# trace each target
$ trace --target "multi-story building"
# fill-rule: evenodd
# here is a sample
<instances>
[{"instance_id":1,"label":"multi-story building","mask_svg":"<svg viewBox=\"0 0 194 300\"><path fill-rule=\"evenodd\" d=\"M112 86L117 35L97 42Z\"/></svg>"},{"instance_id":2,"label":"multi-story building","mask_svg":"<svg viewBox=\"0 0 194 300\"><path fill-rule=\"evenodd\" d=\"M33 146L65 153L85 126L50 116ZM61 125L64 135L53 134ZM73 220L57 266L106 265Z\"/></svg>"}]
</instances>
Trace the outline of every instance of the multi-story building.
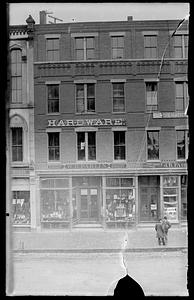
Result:
<instances>
[{"instance_id":1,"label":"multi-story building","mask_svg":"<svg viewBox=\"0 0 194 300\"><path fill-rule=\"evenodd\" d=\"M35 160L34 147L34 91L33 58L33 44L34 20L30 15L26 21L27 25L10 26L9 37L9 51L8 83L9 90L8 109L8 121L9 131L7 135L7 145L9 145L9 152L7 156L9 164L7 166L9 169L9 179L10 194L8 190L9 201L11 197L11 203L9 202L7 206L15 228L31 228L34 213L33 208L33 204L34 194L36 190L35 181L34 158Z\"/></svg>"},{"instance_id":2,"label":"multi-story building","mask_svg":"<svg viewBox=\"0 0 194 300\"><path fill-rule=\"evenodd\" d=\"M136 226L153 223L161 216L167 215L172 223L181 224L186 223L187 207L187 168L188 146L188 119L187 114L188 100L187 83L188 23L184 22L178 30L174 32L180 20L135 21L129 16L127 21L48 24L41 23L34 26L34 124L35 152L34 189L31 204L31 228L71 228L90 224L104 228Z\"/></svg>"}]
</instances>

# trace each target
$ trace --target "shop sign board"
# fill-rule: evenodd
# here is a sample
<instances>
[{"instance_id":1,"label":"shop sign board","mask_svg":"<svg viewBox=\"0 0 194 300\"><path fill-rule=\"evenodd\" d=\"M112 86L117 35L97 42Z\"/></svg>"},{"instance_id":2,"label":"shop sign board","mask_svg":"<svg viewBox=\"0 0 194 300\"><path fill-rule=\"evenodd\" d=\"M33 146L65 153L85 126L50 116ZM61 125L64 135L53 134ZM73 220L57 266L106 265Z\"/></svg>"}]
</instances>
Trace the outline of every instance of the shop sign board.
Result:
<instances>
[{"instance_id":1,"label":"shop sign board","mask_svg":"<svg viewBox=\"0 0 194 300\"><path fill-rule=\"evenodd\" d=\"M180 118L187 117L187 115L183 112L153 112L153 118Z\"/></svg>"},{"instance_id":2,"label":"shop sign board","mask_svg":"<svg viewBox=\"0 0 194 300\"><path fill-rule=\"evenodd\" d=\"M97 127L104 126L126 126L126 119L122 119L123 118L119 119L72 119L68 120L60 119L61 120L53 119L49 119L48 122L47 127L80 127L78 126L84 127L93 126Z\"/></svg>"}]
</instances>

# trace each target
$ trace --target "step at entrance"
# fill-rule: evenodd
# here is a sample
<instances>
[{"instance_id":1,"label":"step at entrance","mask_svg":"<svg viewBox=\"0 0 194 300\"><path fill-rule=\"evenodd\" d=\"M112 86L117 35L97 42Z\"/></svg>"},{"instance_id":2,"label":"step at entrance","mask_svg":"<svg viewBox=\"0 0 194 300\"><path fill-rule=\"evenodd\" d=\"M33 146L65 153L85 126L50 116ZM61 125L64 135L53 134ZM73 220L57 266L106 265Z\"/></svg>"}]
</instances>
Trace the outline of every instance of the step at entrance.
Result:
<instances>
[{"instance_id":1,"label":"step at entrance","mask_svg":"<svg viewBox=\"0 0 194 300\"><path fill-rule=\"evenodd\" d=\"M95 223L85 223L81 224L82 223L78 224L77 224L72 227L75 228L87 228L85 229L92 228L103 228L101 224Z\"/></svg>"}]
</instances>

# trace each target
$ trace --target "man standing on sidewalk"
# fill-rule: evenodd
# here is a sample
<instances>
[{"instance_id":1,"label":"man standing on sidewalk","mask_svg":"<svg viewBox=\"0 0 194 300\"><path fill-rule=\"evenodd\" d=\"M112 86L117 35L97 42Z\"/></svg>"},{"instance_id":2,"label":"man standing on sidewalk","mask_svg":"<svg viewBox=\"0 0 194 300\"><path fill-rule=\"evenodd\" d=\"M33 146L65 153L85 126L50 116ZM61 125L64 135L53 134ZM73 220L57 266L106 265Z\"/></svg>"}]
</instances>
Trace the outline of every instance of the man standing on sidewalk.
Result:
<instances>
[{"instance_id":1,"label":"man standing on sidewalk","mask_svg":"<svg viewBox=\"0 0 194 300\"><path fill-rule=\"evenodd\" d=\"M158 244L161 245L161 241L164 246L165 244L165 235L163 223L162 218L161 220L160 218L158 223L156 223L155 228L156 232L156 236L158 239Z\"/></svg>"},{"instance_id":2,"label":"man standing on sidewalk","mask_svg":"<svg viewBox=\"0 0 194 300\"><path fill-rule=\"evenodd\" d=\"M163 219L163 223L165 238L165 242L167 245L168 237L168 230L170 229L171 225L171 224L168 220L166 216L165 215Z\"/></svg>"}]
</instances>

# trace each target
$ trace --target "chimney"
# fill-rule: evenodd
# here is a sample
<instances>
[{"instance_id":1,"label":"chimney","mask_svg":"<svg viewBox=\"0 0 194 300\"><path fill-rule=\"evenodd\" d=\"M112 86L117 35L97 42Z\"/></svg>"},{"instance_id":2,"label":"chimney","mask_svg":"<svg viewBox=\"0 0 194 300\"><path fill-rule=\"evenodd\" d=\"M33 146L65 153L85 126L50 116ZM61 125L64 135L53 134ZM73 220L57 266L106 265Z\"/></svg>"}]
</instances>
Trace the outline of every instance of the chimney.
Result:
<instances>
[{"instance_id":1,"label":"chimney","mask_svg":"<svg viewBox=\"0 0 194 300\"><path fill-rule=\"evenodd\" d=\"M127 21L133 21L133 16L127 16Z\"/></svg>"},{"instance_id":2,"label":"chimney","mask_svg":"<svg viewBox=\"0 0 194 300\"><path fill-rule=\"evenodd\" d=\"M42 10L44 11L40 11L39 15L40 17L40 24L46 24L46 14L47 16L46 11Z\"/></svg>"}]
</instances>

